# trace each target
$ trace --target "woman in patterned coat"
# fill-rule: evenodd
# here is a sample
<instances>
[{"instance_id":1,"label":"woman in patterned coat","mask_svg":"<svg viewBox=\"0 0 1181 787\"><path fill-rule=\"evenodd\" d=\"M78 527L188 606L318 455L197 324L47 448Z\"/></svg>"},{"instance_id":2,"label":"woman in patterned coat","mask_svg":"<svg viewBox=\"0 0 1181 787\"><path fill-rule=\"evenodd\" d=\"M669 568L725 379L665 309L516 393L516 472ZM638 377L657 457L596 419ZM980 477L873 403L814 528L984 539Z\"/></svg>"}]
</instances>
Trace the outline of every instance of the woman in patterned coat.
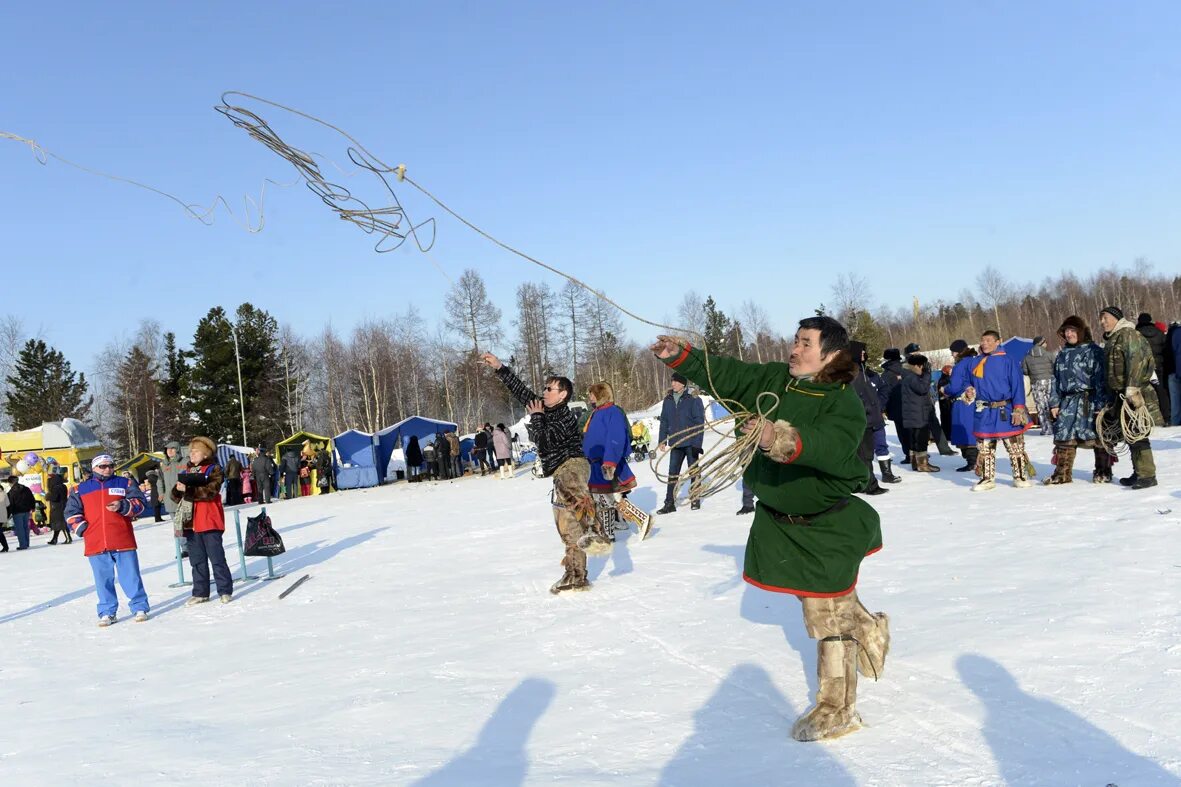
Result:
<instances>
[{"instance_id":1,"label":"woman in patterned coat","mask_svg":"<svg viewBox=\"0 0 1181 787\"><path fill-rule=\"evenodd\" d=\"M1073 465L1078 448L1093 448L1095 453L1094 483L1106 483L1111 481L1111 455L1097 444L1095 416L1105 405L1106 399L1104 351L1094 343L1088 326L1079 316L1067 317L1057 331L1064 344L1054 361L1049 400L1049 417L1053 419L1056 462L1055 472L1044 483L1054 485L1071 483Z\"/></svg>"}]
</instances>

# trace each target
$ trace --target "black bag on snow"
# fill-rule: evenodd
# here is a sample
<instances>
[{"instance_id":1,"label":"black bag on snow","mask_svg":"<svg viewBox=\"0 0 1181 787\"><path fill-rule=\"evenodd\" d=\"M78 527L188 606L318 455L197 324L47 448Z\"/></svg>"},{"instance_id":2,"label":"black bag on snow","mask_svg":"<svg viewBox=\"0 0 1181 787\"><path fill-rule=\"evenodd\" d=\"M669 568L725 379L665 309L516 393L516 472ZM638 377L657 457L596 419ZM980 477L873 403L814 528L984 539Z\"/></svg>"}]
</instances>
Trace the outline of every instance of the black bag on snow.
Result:
<instances>
[{"instance_id":1,"label":"black bag on snow","mask_svg":"<svg viewBox=\"0 0 1181 787\"><path fill-rule=\"evenodd\" d=\"M285 553L285 547L279 534L274 529L269 517L264 508L258 515L248 518L248 522L244 546L244 555L259 557L272 557Z\"/></svg>"}]
</instances>

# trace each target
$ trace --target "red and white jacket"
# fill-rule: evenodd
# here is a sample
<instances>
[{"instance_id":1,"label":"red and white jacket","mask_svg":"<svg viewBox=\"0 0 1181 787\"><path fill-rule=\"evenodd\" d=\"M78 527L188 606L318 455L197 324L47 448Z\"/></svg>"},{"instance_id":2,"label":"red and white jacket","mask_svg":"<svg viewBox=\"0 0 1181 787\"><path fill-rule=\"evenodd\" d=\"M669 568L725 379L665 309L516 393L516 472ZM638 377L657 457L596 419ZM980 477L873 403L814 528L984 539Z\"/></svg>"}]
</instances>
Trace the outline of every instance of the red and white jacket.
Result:
<instances>
[{"instance_id":1,"label":"red and white jacket","mask_svg":"<svg viewBox=\"0 0 1181 787\"><path fill-rule=\"evenodd\" d=\"M136 484L128 478L114 475L104 479L96 475L80 484L68 497L64 511L68 525L84 539L86 557L110 551L136 550L137 546L132 524L135 518L145 510L146 502L142 492ZM107 510L107 504L117 501L120 505L117 511Z\"/></svg>"}]
</instances>

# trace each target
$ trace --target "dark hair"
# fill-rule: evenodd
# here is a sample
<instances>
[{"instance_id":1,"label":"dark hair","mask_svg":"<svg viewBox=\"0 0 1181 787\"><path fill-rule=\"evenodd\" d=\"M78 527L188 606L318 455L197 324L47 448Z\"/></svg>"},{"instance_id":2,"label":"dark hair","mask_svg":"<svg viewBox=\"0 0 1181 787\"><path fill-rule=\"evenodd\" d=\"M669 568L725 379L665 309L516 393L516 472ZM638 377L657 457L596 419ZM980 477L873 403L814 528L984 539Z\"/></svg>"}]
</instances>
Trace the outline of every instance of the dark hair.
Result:
<instances>
[{"instance_id":1,"label":"dark hair","mask_svg":"<svg viewBox=\"0 0 1181 787\"><path fill-rule=\"evenodd\" d=\"M835 352L847 349L849 345L849 338L847 330L836 320L827 316L817 316L800 320L798 326L799 330L816 330L820 332L820 349L822 355L828 355Z\"/></svg>"},{"instance_id":2,"label":"dark hair","mask_svg":"<svg viewBox=\"0 0 1181 787\"><path fill-rule=\"evenodd\" d=\"M1001 339L1000 333L995 330L989 329L982 332L981 336L992 336L998 343Z\"/></svg>"},{"instance_id":3,"label":"dark hair","mask_svg":"<svg viewBox=\"0 0 1181 787\"><path fill-rule=\"evenodd\" d=\"M502 423L498 423L496 427L498 429L502 431L506 429L505 425Z\"/></svg>"},{"instance_id":4,"label":"dark hair","mask_svg":"<svg viewBox=\"0 0 1181 787\"><path fill-rule=\"evenodd\" d=\"M568 403L572 397L574 388L572 381L563 376L550 376L544 381L548 385L556 382L560 390L566 394L565 401Z\"/></svg>"}]
</instances>

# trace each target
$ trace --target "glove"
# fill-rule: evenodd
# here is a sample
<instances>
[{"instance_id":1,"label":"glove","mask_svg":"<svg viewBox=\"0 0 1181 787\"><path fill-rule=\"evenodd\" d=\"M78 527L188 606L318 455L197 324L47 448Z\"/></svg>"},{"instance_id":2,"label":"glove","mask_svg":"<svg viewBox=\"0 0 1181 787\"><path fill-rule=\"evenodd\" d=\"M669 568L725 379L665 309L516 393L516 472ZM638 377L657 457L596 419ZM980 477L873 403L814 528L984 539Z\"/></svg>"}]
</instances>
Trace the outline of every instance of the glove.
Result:
<instances>
[{"instance_id":1,"label":"glove","mask_svg":"<svg viewBox=\"0 0 1181 787\"><path fill-rule=\"evenodd\" d=\"M1024 407L1018 406L1014 410L1011 416L1011 424L1015 426L1023 426L1029 423L1028 413Z\"/></svg>"},{"instance_id":2,"label":"glove","mask_svg":"<svg viewBox=\"0 0 1181 787\"><path fill-rule=\"evenodd\" d=\"M1126 387L1124 394L1125 399L1135 408L1139 409L1145 406L1145 403L1143 395L1138 387Z\"/></svg>"},{"instance_id":3,"label":"glove","mask_svg":"<svg viewBox=\"0 0 1181 787\"><path fill-rule=\"evenodd\" d=\"M968 387L961 396L964 402L971 405L976 399L976 391L974 387Z\"/></svg>"},{"instance_id":4,"label":"glove","mask_svg":"<svg viewBox=\"0 0 1181 787\"><path fill-rule=\"evenodd\" d=\"M609 481L614 479L616 467L613 465L602 464L601 471L604 479Z\"/></svg>"},{"instance_id":5,"label":"glove","mask_svg":"<svg viewBox=\"0 0 1181 787\"><path fill-rule=\"evenodd\" d=\"M83 537L85 531L89 526L87 522L83 521L75 528L74 534L79 537Z\"/></svg>"}]
</instances>

